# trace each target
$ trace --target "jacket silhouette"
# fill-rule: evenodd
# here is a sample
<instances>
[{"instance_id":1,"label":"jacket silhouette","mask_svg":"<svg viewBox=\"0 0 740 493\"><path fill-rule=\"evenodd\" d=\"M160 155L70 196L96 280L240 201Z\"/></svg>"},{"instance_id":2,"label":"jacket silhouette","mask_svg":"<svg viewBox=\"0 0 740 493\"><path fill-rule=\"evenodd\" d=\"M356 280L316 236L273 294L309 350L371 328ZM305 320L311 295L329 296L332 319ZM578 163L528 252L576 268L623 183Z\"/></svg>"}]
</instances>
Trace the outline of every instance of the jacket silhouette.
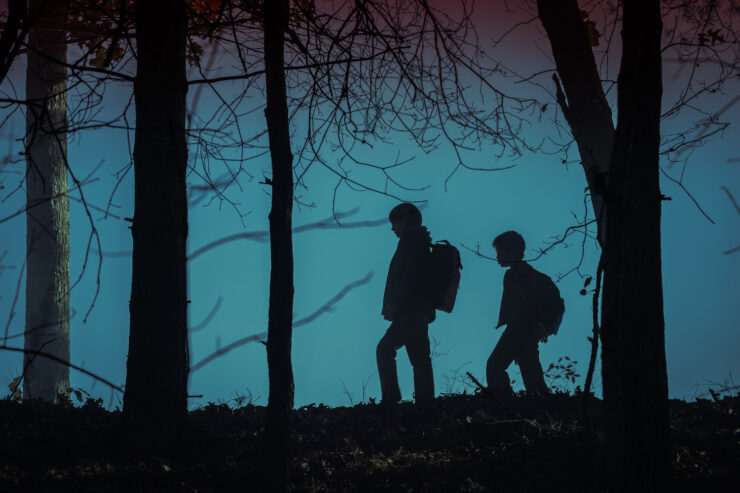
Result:
<instances>
[{"instance_id":1,"label":"jacket silhouette","mask_svg":"<svg viewBox=\"0 0 740 493\"><path fill-rule=\"evenodd\" d=\"M428 271L428 263L431 244L431 238L426 226L410 227L399 240L397 248L391 260L388 273L383 300L382 316L389 321L393 321L396 315L404 313L425 313L431 322L434 317L434 310L431 305L430 296L428 292L426 275Z\"/></svg>"}]
</instances>

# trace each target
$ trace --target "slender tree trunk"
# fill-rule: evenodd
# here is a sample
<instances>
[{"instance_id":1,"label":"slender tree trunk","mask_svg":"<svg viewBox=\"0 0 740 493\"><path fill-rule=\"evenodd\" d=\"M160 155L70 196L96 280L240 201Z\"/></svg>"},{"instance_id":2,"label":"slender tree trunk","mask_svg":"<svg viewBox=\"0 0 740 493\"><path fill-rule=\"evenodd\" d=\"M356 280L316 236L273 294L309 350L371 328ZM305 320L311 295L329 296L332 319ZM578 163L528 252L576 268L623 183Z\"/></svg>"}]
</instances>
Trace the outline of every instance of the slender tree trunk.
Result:
<instances>
[{"instance_id":1,"label":"slender tree trunk","mask_svg":"<svg viewBox=\"0 0 740 493\"><path fill-rule=\"evenodd\" d=\"M70 358L70 310L69 299L70 283L69 208L67 167L66 70L64 66L51 62L48 57L66 62L66 2L59 0L32 0L29 5L32 15L37 16L35 25L29 34L29 46L26 80L26 97L29 103L26 115L27 130L26 151L27 170L26 179L27 208L26 317L25 350L42 350L68 362ZM69 369L66 365L32 354L24 353L24 397L56 402L58 394L67 394L69 390Z\"/></svg>"},{"instance_id":2,"label":"slender tree trunk","mask_svg":"<svg viewBox=\"0 0 740 493\"><path fill-rule=\"evenodd\" d=\"M546 31L560 78L553 76L557 101L570 128L581 157L581 162L591 195L592 206L597 223L597 239L603 251L606 241L606 205L605 192L615 133L611 109L608 104L596 64L587 28L576 0L537 0L538 15ZM589 406L592 379L599 343L600 332L598 303L599 296L598 291L594 298L593 333L589 340L591 344L591 356L584 388L583 410L586 423L590 423ZM602 271L600 260L598 272Z\"/></svg>"},{"instance_id":3,"label":"slender tree trunk","mask_svg":"<svg viewBox=\"0 0 740 493\"><path fill-rule=\"evenodd\" d=\"M265 113L267 122L272 166L272 208L270 214L271 266L267 353L269 373L269 396L264 435L265 484L270 491L282 491L286 488L289 469L289 442L290 416L293 408L294 388L291 358L292 321L294 287L293 280L292 221L293 179L292 160L284 67L284 35L288 18L288 0L265 0L264 5L264 38L267 100Z\"/></svg>"},{"instance_id":4,"label":"slender tree trunk","mask_svg":"<svg viewBox=\"0 0 740 493\"><path fill-rule=\"evenodd\" d=\"M660 245L661 193L659 187L659 153L661 97L662 91L660 42L662 25L658 0L625 0L623 4L623 51L618 83L618 120L609 179L607 219L602 327L603 341L602 361L604 401L608 412L607 431L617 489L625 491L658 491L669 478L669 431Z\"/></svg>"},{"instance_id":5,"label":"slender tree trunk","mask_svg":"<svg viewBox=\"0 0 740 493\"><path fill-rule=\"evenodd\" d=\"M186 95L187 89L185 53L186 27L185 4L182 0L138 0L136 6L137 74L134 85L136 112L134 159L135 181L135 209L132 227L133 247L132 293L130 303L130 336L123 415L131 436L145 449L167 451L177 444L187 412L187 375L188 371L187 328L186 245L188 227L187 218L186 181L187 152L185 134Z\"/></svg>"},{"instance_id":6,"label":"slender tree trunk","mask_svg":"<svg viewBox=\"0 0 740 493\"><path fill-rule=\"evenodd\" d=\"M581 161L591 193L594 214L597 219L599 243L603 246L605 238L604 182L611 158L615 130L610 109L603 90L586 27L576 0L537 0L539 17L547 33L560 79L554 76L558 102L568 123L579 150Z\"/></svg>"}]
</instances>

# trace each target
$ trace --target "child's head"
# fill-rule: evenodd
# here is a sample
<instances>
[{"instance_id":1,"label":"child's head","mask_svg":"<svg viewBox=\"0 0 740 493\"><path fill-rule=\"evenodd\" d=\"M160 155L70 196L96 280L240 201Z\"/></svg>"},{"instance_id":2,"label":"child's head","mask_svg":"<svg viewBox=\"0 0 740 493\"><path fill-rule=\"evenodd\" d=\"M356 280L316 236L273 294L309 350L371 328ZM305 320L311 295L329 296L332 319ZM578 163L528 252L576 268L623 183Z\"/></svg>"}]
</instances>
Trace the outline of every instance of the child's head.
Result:
<instances>
[{"instance_id":1,"label":"child's head","mask_svg":"<svg viewBox=\"0 0 740 493\"><path fill-rule=\"evenodd\" d=\"M525 241L521 235L514 231L506 231L495 238L492 243L493 248L496 250L497 260L501 266L506 267L510 266L522 260L524 256L525 246Z\"/></svg>"},{"instance_id":2,"label":"child's head","mask_svg":"<svg viewBox=\"0 0 740 493\"><path fill-rule=\"evenodd\" d=\"M392 209L389 214L389 220L392 225L392 229L396 235L400 238L405 231L409 228L422 226L422 217L421 213L417 207L410 203L402 203Z\"/></svg>"}]
</instances>

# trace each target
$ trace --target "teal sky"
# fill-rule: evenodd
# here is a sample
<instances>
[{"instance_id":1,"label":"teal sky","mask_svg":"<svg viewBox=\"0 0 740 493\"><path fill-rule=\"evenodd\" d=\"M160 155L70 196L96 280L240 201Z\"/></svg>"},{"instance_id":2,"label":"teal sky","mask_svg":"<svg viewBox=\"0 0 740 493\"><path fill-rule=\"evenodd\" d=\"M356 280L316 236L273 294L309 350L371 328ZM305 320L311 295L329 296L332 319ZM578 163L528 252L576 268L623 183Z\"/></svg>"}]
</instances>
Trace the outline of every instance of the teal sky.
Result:
<instances>
[{"instance_id":1,"label":"teal sky","mask_svg":"<svg viewBox=\"0 0 740 493\"><path fill-rule=\"evenodd\" d=\"M390 173L407 187L428 187L419 193L390 188L407 200L424 200L423 219L435 240L447 239L461 248L463 268L458 302L452 314L440 314L430 328L437 356L433 361L437 394L471 388L463 376L467 370L483 381L485 362L501 333L495 329L504 272L496 263L474 256L463 244L493 256L491 241L498 233L514 228L526 238L528 258L583 218L585 178L577 161L563 164L560 156L529 152L516 159L496 157L487 145L465 155L471 165L495 167L515 165L512 169L492 172L459 171L444 185L457 160L448 145L425 155L403 134L391 134L387 143L360 150L356 156L374 164L414 157L410 163ZM715 224L709 223L685 192L664 177L661 190L673 200L664 203L662 242L669 396L688 399L706 392L706 384L739 375L738 346L740 252L728 256L721 253L740 244L740 218L721 186L740 197L740 168L736 123L740 121L740 104L721 116L734 125L690 155L683 182ZM375 346L388 326L379 314L387 268L397 241L388 225L355 229L329 228L295 234L295 316L297 320L312 313L347 285L373 272L371 281L351 291L332 311L294 331L293 354L297 406L313 403L344 405L380 395L375 364ZM191 334L191 364L242 337L266 331L269 275L269 244L239 240L214 249L190 261L190 321L194 327L222 300L209 325ZM129 322L130 257L105 256L102 263L100 294L86 322L82 321L94 297L98 257L92 254L80 284L72 291L72 361L117 383L124 384ZM564 356L578 361L577 371L585 376L591 328L591 297L579 295L585 276L594 275L598 252L594 241L576 233L532 265L555 278L581 265L558 283L567 308L560 334L539 349L544 367ZM220 199L206 200L190 208L189 252L229 234L268 230L269 188L259 183L269 172L269 157L264 154L243 164L255 179L245 177L225 193L245 217ZM192 374L190 388L191 406L229 400L248 393L260 404L267 403L267 370L264 346L253 342L232 351ZM79 133L70 139L69 160L80 179L105 160L83 191L89 204L105 208L118 178L114 174L127 165L129 156L125 132L112 130ZM5 327L11 313L25 248L25 219L23 215L0 224L2 266L0 273L0 321ZM92 211L105 253L131 250L130 224L122 219L133 215L133 170L121 182L113 198L115 218ZM553 67L546 55L547 42L531 28L523 29L498 46L494 54L521 74ZM307 189L299 189L300 202L314 207L295 206L293 223L298 226L331 216L336 177L317 165L306 176ZM397 202L386 196L339 187L334 205L337 211L360 210L347 221L383 219ZM72 201L72 280L80 276L91 226L80 203ZM540 88L515 86L517 91L530 91L550 107L523 132L533 142L554 134L555 103ZM0 352L0 394L21 371L22 359L14 354ZM739 92L736 80L723 93L700 99L701 110L715 114ZM17 185L23 162L0 165L1 200ZM677 95L681 79L673 66L666 62L664 107ZM404 349L398 355L403 398L412 398L412 374ZM110 391L73 371L72 384L108 401ZM20 138L24 120L18 113L0 130L1 141ZM23 280L8 334L23 332L24 294ZM23 190L0 202L0 216L5 217L23 207ZM250 136L265 128L261 110L239 120ZM131 93L124 85L107 91L107 105L121 105ZM664 123L664 131L680 128L699 118L698 113L689 113ZM212 109L216 99L205 89L197 107L200 116ZM382 188L383 179L357 169L352 176ZM9 75L16 88L22 88L23 59ZM302 143L303 121L294 120L294 149ZM664 160L664 170L676 178L682 169ZM335 164L341 156L327 147L323 157ZM545 73L537 81L548 88L551 74ZM516 389L522 388L518 371L512 366ZM552 383L571 389L583 383L583 376L574 384ZM616 78L617 62L604 74ZM226 171L213 162L215 177ZM203 183L191 173L189 186ZM8 344L22 346L22 338L15 337ZM0 89L12 92L8 81ZM598 371L595 387L601 389Z\"/></svg>"}]
</instances>

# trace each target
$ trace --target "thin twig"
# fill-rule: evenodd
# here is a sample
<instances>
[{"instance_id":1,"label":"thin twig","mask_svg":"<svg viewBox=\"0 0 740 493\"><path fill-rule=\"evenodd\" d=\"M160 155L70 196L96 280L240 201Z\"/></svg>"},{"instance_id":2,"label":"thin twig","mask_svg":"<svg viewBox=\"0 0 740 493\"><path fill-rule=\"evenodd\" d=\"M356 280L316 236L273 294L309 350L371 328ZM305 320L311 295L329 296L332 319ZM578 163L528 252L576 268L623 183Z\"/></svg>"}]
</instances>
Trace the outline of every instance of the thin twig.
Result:
<instances>
[{"instance_id":1,"label":"thin twig","mask_svg":"<svg viewBox=\"0 0 740 493\"><path fill-rule=\"evenodd\" d=\"M486 389L486 387L481 384L470 372L466 372L466 374L471 380L481 391L485 391Z\"/></svg>"},{"instance_id":2,"label":"thin twig","mask_svg":"<svg viewBox=\"0 0 740 493\"><path fill-rule=\"evenodd\" d=\"M344 287L341 291L313 313L306 317L298 320L293 323L293 328L308 324L320 316L330 311L334 305L354 289L364 284L368 284L374 274L370 271L364 278L353 282ZM190 373L191 374L221 356L235 349L248 343L262 341L267 337L267 332L261 332L238 340L218 349L218 350L191 366Z\"/></svg>"},{"instance_id":3,"label":"thin twig","mask_svg":"<svg viewBox=\"0 0 740 493\"><path fill-rule=\"evenodd\" d=\"M0 350L5 350L13 352L18 352L26 354L31 354L49 359L67 366L72 369L76 370L106 385L112 389L123 393L123 388L96 374L88 370L56 356L48 353L36 350L12 347L4 345L0 345Z\"/></svg>"},{"instance_id":4,"label":"thin twig","mask_svg":"<svg viewBox=\"0 0 740 493\"><path fill-rule=\"evenodd\" d=\"M592 337L587 338L591 344L591 351L588 370L584 386L583 399L583 412L586 425L590 426L589 405L591 394L591 387L595 366L599 343L600 332L599 315L599 299L601 292L601 288L604 265L604 254L602 250L597 269L595 289L592 300L593 320Z\"/></svg>"}]
</instances>

